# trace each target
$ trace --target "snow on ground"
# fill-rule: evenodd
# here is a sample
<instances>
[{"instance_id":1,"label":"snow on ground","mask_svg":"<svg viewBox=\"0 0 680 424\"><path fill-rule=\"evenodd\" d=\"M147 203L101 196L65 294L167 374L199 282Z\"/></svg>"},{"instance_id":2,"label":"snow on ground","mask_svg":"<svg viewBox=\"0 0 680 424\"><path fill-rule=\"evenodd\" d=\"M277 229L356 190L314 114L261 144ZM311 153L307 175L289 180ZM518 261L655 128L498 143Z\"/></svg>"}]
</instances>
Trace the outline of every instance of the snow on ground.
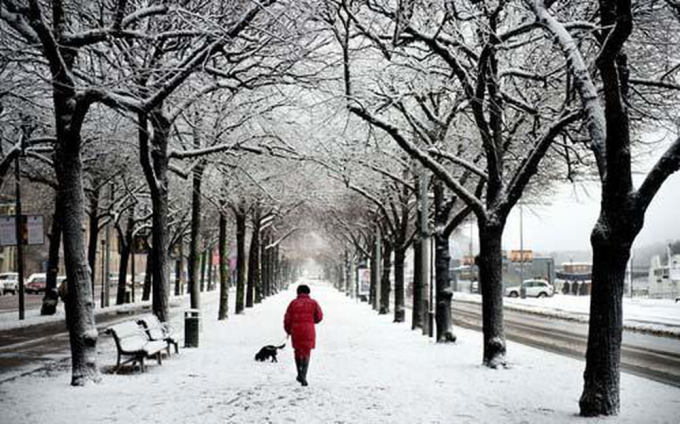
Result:
<instances>
[{"instance_id":1,"label":"snow on ground","mask_svg":"<svg viewBox=\"0 0 680 424\"><path fill-rule=\"evenodd\" d=\"M78 388L69 387L70 374L65 366L52 371L24 377L0 385L0 412L3 423L167 423L345 423L573 423L595 422L648 423L675 423L680 415L680 390L626 374L622 376L622 411L620 417L588 420L576 416L582 382L583 362L509 342L509 370L492 370L481 367L481 333L456 328L459 341L454 345L439 345L411 330L409 324L392 324L392 316L378 316L365 304L359 304L330 288L312 280L312 294L324 309L325 319L318 327L318 347L313 353L309 374L310 387L302 388L295 380L292 349L288 346L279 354L279 363L255 363L253 356L262 345L280 342L283 337L282 317L288 302L295 296L291 290L270 298L241 316L230 316L227 321L217 322L214 301L204 301L204 325L199 349L184 349L160 366L150 363L147 373L104 374L101 384ZM115 350L110 339L103 337L99 345L101 367L115 363Z\"/></svg>"},{"instance_id":2,"label":"snow on ground","mask_svg":"<svg viewBox=\"0 0 680 424\"><path fill-rule=\"evenodd\" d=\"M657 331L680 337L680 304L669 299L623 298L624 326L629 329ZM507 308L526 311L539 314L588 322L590 303L590 296L577 296L556 294L549 298L504 298L504 304ZM456 292L454 296L456 300L481 303L481 296L477 294L460 293Z\"/></svg>"}]
</instances>

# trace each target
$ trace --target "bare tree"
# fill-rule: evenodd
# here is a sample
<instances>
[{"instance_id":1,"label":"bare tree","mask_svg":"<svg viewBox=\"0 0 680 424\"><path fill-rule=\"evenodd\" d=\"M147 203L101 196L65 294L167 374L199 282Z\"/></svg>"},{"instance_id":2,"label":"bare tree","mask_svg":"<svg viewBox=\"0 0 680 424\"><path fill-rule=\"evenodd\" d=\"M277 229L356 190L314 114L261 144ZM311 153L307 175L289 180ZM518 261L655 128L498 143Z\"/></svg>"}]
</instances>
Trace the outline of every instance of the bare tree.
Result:
<instances>
[{"instance_id":1,"label":"bare tree","mask_svg":"<svg viewBox=\"0 0 680 424\"><path fill-rule=\"evenodd\" d=\"M622 302L625 274L632 244L644 224L646 209L666 179L680 168L680 138L676 139L653 167L639 187L633 185L631 161L631 147L632 139L629 106L630 70L625 47L632 33L635 20L631 1L599 1L599 22L602 29L596 63L603 88L600 92L596 86L595 78L575 40L565 27L548 9L552 3L541 0L525 1L535 14L539 24L556 41L566 58L575 88L581 100L590 138L590 145L596 160L602 191L600 215L591 235L593 254L593 273L588 342L583 392L579 403L581 416L616 415L620 407L620 363L622 328Z\"/></svg>"}]
</instances>

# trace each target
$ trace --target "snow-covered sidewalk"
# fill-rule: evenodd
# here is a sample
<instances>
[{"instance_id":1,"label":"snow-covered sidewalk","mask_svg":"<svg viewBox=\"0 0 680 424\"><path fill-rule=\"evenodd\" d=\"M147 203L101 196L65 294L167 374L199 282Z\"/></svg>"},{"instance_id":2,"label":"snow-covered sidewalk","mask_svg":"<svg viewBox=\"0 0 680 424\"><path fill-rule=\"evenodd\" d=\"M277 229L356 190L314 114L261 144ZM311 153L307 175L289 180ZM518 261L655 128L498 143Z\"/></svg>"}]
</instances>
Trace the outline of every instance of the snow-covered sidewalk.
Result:
<instances>
[{"instance_id":1,"label":"snow-covered sidewalk","mask_svg":"<svg viewBox=\"0 0 680 424\"><path fill-rule=\"evenodd\" d=\"M392 316L378 316L365 304L359 304L328 287L312 281L312 295L324 309L325 319L318 327L318 348L313 352L309 374L310 387L302 388L296 381L290 346L280 353L278 363L256 363L252 357L262 345L280 342L283 336L282 319L287 304L295 296L292 290L268 299L245 314L222 322L216 321L215 303L206 302L200 349L185 349L159 366L151 363L146 374L103 375L103 383L82 388L70 388L68 369L33 375L0 385L0 412L3 423L167 423L377 423L527 423L600 422L577 417L577 404L582 384L583 362L512 343L508 344L510 369L492 370L481 367L481 333L456 328L459 341L454 345L439 345L411 330L409 324L392 324ZM622 411L619 417L603 421L629 423L676 422L680 412L680 389L624 374L622 378ZM100 365L111 365L115 357L112 342L102 339Z\"/></svg>"},{"instance_id":2,"label":"snow-covered sidewalk","mask_svg":"<svg viewBox=\"0 0 680 424\"><path fill-rule=\"evenodd\" d=\"M626 329L662 334L676 337L680 337L680 304L670 299L623 298L624 325ZM506 308L559 318L584 322L588 322L590 303L590 296L577 296L557 294L549 298L504 298L504 304ZM481 295L455 292L455 300L467 302L481 303Z\"/></svg>"}]
</instances>

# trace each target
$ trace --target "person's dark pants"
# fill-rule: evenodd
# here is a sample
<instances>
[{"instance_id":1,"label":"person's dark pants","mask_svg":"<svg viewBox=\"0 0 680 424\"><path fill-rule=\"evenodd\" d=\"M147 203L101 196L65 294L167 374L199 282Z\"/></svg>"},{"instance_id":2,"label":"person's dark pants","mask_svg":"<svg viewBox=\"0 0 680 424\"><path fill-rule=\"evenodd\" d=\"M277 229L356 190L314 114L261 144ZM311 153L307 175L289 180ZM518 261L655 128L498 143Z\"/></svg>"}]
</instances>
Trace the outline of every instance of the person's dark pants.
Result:
<instances>
[{"instance_id":1,"label":"person's dark pants","mask_svg":"<svg viewBox=\"0 0 680 424\"><path fill-rule=\"evenodd\" d=\"M296 380L301 383L302 386L307 386L307 373L310 359L311 355L311 349L295 349L295 360L298 374Z\"/></svg>"}]
</instances>

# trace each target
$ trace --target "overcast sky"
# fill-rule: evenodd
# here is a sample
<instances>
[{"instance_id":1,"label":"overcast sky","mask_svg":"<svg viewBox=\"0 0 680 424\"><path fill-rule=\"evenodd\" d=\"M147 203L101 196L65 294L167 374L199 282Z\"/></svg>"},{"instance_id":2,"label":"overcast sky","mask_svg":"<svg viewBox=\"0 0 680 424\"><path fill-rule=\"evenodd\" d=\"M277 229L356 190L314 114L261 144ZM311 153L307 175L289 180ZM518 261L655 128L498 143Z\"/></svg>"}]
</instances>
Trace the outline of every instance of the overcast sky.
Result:
<instances>
[{"instance_id":1,"label":"overcast sky","mask_svg":"<svg viewBox=\"0 0 680 424\"><path fill-rule=\"evenodd\" d=\"M592 183L581 187L565 184L560 187L550 206L531 206L529 211L525 206L523 215L524 241L524 248L543 252L561 250L586 250L590 248L589 239L590 233L599 213L599 184ZM680 239L680 173L674 173L664 184L647 210L645 226L636 239L634 247L640 247L651 243ZM519 227L519 208L516 206L508 220L504 235L504 249L519 249L520 232ZM651 156L640 165L640 170L649 169L664 149L659 146ZM642 175L635 177L636 184L640 183Z\"/></svg>"}]
</instances>

